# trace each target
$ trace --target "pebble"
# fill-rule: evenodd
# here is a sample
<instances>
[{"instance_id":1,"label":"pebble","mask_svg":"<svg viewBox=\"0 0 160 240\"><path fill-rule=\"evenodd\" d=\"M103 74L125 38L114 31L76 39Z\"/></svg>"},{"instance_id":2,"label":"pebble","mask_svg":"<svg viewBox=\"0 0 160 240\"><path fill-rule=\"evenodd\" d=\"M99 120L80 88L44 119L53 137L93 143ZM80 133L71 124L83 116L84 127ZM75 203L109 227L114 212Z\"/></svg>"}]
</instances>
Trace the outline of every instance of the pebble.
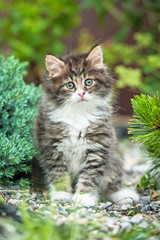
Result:
<instances>
[{"instance_id":1,"label":"pebble","mask_svg":"<svg viewBox=\"0 0 160 240\"><path fill-rule=\"evenodd\" d=\"M108 202L107 201L104 205L104 203L100 205L102 206L101 209L111 209L113 204L114 203Z\"/></svg>"},{"instance_id":2,"label":"pebble","mask_svg":"<svg viewBox=\"0 0 160 240\"><path fill-rule=\"evenodd\" d=\"M149 196L143 196L145 197L141 197L141 201L142 200L144 204L150 203L151 199L151 197Z\"/></svg>"},{"instance_id":3,"label":"pebble","mask_svg":"<svg viewBox=\"0 0 160 240\"><path fill-rule=\"evenodd\" d=\"M150 211L150 206L148 205L144 205L146 206L142 207L141 212L145 214L149 211Z\"/></svg>"},{"instance_id":4,"label":"pebble","mask_svg":"<svg viewBox=\"0 0 160 240\"><path fill-rule=\"evenodd\" d=\"M10 199L9 198L8 203L15 205L19 202L18 201L17 199Z\"/></svg>"},{"instance_id":5,"label":"pebble","mask_svg":"<svg viewBox=\"0 0 160 240\"><path fill-rule=\"evenodd\" d=\"M131 208L131 205L127 204L123 204L121 207L121 210L127 210Z\"/></svg>"},{"instance_id":6,"label":"pebble","mask_svg":"<svg viewBox=\"0 0 160 240\"><path fill-rule=\"evenodd\" d=\"M120 220L121 223L126 222L130 222L130 220L128 216L122 216Z\"/></svg>"},{"instance_id":7,"label":"pebble","mask_svg":"<svg viewBox=\"0 0 160 240\"><path fill-rule=\"evenodd\" d=\"M144 218L141 214L137 214L133 216L130 221L132 224L139 224Z\"/></svg>"},{"instance_id":8,"label":"pebble","mask_svg":"<svg viewBox=\"0 0 160 240\"><path fill-rule=\"evenodd\" d=\"M121 222L120 226L121 228L121 232L125 232L123 231L130 229L132 226L132 224L127 221L128 222Z\"/></svg>"},{"instance_id":9,"label":"pebble","mask_svg":"<svg viewBox=\"0 0 160 240\"><path fill-rule=\"evenodd\" d=\"M146 222L141 222L138 226L140 227L138 228L142 228L146 229L148 227L148 223Z\"/></svg>"}]
</instances>

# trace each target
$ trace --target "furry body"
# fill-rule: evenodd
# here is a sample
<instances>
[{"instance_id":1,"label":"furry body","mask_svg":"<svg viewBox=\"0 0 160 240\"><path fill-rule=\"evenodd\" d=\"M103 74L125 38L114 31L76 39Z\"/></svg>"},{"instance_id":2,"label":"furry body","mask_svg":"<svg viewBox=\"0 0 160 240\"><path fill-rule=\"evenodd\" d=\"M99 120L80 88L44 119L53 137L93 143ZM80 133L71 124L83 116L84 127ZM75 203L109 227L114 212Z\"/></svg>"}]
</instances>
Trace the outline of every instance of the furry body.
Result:
<instances>
[{"instance_id":1,"label":"furry body","mask_svg":"<svg viewBox=\"0 0 160 240\"><path fill-rule=\"evenodd\" d=\"M62 59L58 59L53 56L48 56L46 63L47 71L45 77L44 90L44 94L41 105L39 109L39 115L36 122L36 134L37 142L41 155L40 163L45 175L45 179L46 185L50 187L52 200L59 198L72 197L74 201L80 201L82 205L89 206L94 205L100 196L105 197L110 200L113 200L113 193L117 192L121 187L123 170L123 162L117 148L117 141L111 118L111 108L109 100L109 96L111 91L112 79L108 73L106 67L103 63L101 48L98 46L87 54L70 55ZM72 176L73 186L66 187L65 191L57 191L56 184L60 179L68 174ZM81 195L82 191L86 193Z\"/></svg>"}]
</instances>

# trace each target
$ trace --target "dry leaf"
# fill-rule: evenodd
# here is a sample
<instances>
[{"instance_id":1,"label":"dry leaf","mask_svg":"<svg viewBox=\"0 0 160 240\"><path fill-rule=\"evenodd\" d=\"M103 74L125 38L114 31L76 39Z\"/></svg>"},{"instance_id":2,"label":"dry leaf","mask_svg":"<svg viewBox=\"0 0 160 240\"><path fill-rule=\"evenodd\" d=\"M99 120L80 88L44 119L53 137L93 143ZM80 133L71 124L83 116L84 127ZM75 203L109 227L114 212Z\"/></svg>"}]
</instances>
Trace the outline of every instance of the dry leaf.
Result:
<instances>
[{"instance_id":1,"label":"dry leaf","mask_svg":"<svg viewBox=\"0 0 160 240\"><path fill-rule=\"evenodd\" d=\"M156 199L160 197L160 194L155 192L155 193L152 194L152 199Z\"/></svg>"}]
</instances>

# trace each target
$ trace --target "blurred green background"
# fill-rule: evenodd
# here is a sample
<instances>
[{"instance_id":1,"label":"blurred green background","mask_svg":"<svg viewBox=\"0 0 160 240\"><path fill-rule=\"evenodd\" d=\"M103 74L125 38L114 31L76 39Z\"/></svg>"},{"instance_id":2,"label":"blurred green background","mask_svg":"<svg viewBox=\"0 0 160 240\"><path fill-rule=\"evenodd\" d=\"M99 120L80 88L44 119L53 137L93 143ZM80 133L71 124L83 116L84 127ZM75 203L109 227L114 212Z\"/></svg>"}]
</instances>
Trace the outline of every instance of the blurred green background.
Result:
<instances>
[{"instance_id":1,"label":"blurred green background","mask_svg":"<svg viewBox=\"0 0 160 240\"><path fill-rule=\"evenodd\" d=\"M58 56L71 51L79 52L80 51L87 51L96 43L102 44L103 48L105 62L107 63L111 70L113 77L118 80L114 86L118 96L119 111L121 114L128 115L132 113L130 103L130 99L134 93L145 93L153 95L160 87L160 0L100 0L33 0L0 0L0 42L1 54L8 56L13 55L23 61L29 61L28 73L25 79L27 83L33 82L37 85L43 81L44 61L45 54L50 53L54 54Z\"/></svg>"}]
</instances>

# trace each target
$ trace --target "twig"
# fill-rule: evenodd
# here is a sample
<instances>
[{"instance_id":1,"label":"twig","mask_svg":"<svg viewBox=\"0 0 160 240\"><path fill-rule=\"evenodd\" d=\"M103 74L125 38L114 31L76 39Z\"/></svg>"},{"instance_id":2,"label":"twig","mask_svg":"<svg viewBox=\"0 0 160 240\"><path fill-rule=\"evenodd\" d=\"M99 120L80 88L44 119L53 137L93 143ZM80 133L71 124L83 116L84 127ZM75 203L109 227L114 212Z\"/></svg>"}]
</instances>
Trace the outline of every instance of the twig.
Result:
<instances>
[{"instance_id":1,"label":"twig","mask_svg":"<svg viewBox=\"0 0 160 240\"><path fill-rule=\"evenodd\" d=\"M25 190L0 190L0 192L27 192L27 190L23 191Z\"/></svg>"}]
</instances>

